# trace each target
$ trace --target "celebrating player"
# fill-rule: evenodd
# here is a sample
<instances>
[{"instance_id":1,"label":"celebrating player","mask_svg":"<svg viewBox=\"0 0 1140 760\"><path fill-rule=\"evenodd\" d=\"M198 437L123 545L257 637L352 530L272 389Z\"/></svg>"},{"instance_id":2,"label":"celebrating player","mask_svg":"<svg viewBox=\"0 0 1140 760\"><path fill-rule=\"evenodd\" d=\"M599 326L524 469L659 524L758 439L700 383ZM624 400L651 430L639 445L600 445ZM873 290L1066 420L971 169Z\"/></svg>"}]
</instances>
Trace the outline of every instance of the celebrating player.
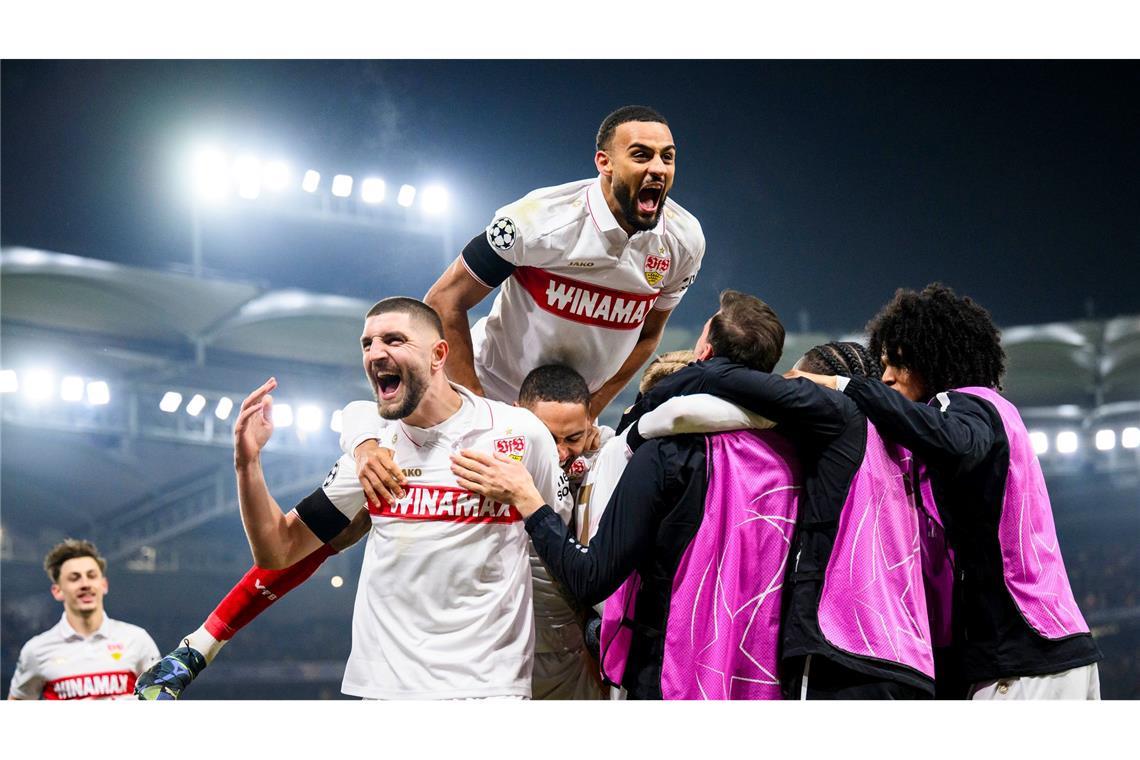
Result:
<instances>
[{"instance_id":1,"label":"celebrating player","mask_svg":"<svg viewBox=\"0 0 1140 760\"><path fill-rule=\"evenodd\" d=\"M901 289L868 326L871 352L882 357L882 382L867 378L809 374L809 379L849 395L886 438L909 448L924 466L929 485L920 496L934 499L955 553L953 632L962 678L974 699L1099 699L1098 649L1073 596L1060 551L1044 479L1018 410L999 393L1005 358L997 329L983 307L937 283L918 293Z\"/></svg>"},{"instance_id":2,"label":"celebrating player","mask_svg":"<svg viewBox=\"0 0 1140 760\"><path fill-rule=\"evenodd\" d=\"M67 539L51 549L45 557L44 568L52 582L51 595L63 605L64 611L59 623L49 630L30 639L22 648L10 686L9 699L16 700L45 698L49 700L129 698L133 693L136 677L158 660L159 652L151 637L140 627L110 618L104 611L104 599L109 590L105 560L92 543L83 540Z\"/></svg>"},{"instance_id":3,"label":"celebrating player","mask_svg":"<svg viewBox=\"0 0 1140 760\"><path fill-rule=\"evenodd\" d=\"M448 468L448 453L461 447L506 453L524 465L566 515L569 511L568 491L549 432L526 410L480 398L448 382L442 370L448 349L437 314L415 299L391 298L377 303L369 312L361 340L365 368L382 417L395 421L385 442L404 465L405 484L400 498L367 504L371 525L353 619L353 643L343 683L344 693L371 698L469 698L530 696L533 643L533 619L526 539L518 512L510 505L482 498L458 487ZM323 486L283 515L265 486L258 455L271 434L272 379L247 398L235 428L235 456L243 521L258 567L290 567L344 530L367 503L348 456L342 457Z\"/></svg>"}]
</instances>

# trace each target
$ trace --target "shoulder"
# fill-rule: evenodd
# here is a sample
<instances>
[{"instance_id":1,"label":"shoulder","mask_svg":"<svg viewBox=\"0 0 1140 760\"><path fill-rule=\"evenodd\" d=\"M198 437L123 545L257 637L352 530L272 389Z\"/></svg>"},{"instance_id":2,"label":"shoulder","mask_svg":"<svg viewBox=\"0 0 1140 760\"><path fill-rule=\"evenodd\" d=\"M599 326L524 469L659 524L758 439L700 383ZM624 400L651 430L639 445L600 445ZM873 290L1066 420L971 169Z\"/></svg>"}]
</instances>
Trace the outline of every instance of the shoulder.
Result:
<instances>
[{"instance_id":1,"label":"shoulder","mask_svg":"<svg viewBox=\"0 0 1140 760\"><path fill-rule=\"evenodd\" d=\"M702 227L696 217L670 198L666 198L665 223L666 235L674 240L682 252L695 256L702 255L705 247L705 240Z\"/></svg>"},{"instance_id":2,"label":"shoulder","mask_svg":"<svg viewBox=\"0 0 1140 760\"><path fill-rule=\"evenodd\" d=\"M494 417L494 432L497 437L509 430L516 435L523 435L529 438L537 438L544 441L551 438L549 431L541 421L531 412L525 408L487 399Z\"/></svg>"},{"instance_id":3,"label":"shoulder","mask_svg":"<svg viewBox=\"0 0 1140 760\"><path fill-rule=\"evenodd\" d=\"M25 642L20 651L20 659L23 660L28 656L32 656L41 651L48 645L55 641L60 641L58 634L53 627L32 637Z\"/></svg>"},{"instance_id":4,"label":"shoulder","mask_svg":"<svg viewBox=\"0 0 1140 760\"><path fill-rule=\"evenodd\" d=\"M585 201L586 190L595 179L587 179L533 190L522 198L498 209L494 225L505 219L519 231L524 242L531 242L585 219L588 212Z\"/></svg>"},{"instance_id":5,"label":"shoulder","mask_svg":"<svg viewBox=\"0 0 1140 760\"><path fill-rule=\"evenodd\" d=\"M140 626L120 620L108 618L106 624L110 633L117 637L146 643L154 641L146 630Z\"/></svg>"}]
</instances>

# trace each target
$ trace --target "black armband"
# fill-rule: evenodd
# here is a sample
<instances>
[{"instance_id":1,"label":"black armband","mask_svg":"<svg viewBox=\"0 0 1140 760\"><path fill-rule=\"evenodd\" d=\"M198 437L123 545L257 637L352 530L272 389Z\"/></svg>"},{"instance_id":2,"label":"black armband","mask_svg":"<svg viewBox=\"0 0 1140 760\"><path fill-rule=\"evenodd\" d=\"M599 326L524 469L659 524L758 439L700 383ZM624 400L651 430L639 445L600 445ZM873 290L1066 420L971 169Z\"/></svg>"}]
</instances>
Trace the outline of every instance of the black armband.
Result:
<instances>
[{"instance_id":1,"label":"black armband","mask_svg":"<svg viewBox=\"0 0 1140 760\"><path fill-rule=\"evenodd\" d=\"M348 526L351 520L335 507L322 488L318 489L298 503L294 508L301 520L321 541L326 543L336 536Z\"/></svg>"},{"instance_id":2,"label":"black armband","mask_svg":"<svg viewBox=\"0 0 1140 760\"><path fill-rule=\"evenodd\" d=\"M509 278L515 269L514 265L500 257L487 240L484 232L472 238L462 251L462 259L469 272L477 279L488 287L494 288Z\"/></svg>"}]
</instances>

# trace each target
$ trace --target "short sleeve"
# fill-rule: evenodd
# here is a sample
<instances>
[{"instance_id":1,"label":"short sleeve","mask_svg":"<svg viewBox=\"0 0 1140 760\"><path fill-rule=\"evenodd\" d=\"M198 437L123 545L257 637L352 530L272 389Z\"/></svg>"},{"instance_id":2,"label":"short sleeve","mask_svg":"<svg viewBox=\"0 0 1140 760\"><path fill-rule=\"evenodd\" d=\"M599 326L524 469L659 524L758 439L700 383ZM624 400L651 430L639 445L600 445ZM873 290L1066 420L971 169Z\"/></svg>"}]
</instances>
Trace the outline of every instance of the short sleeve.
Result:
<instances>
[{"instance_id":1,"label":"short sleeve","mask_svg":"<svg viewBox=\"0 0 1140 760\"><path fill-rule=\"evenodd\" d=\"M37 659L28 642L21 650L10 685L9 696L19 699L39 699L42 695L45 680L39 669Z\"/></svg>"},{"instance_id":2,"label":"short sleeve","mask_svg":"<svg viewBox=\"0 0 1140 760\"><path fill-rule=\"evenodd\" d=\"M703 235L698 226L695 254L687 260L683 270L678 272L678 276L670 284L663 288L654 305L654 309L665 311L674 309L697 278L702 263L705 250L705 241Z\"/></svg>"},{"instance_id":3,"label":"short sleeve","mask_svg":"<svg viewBox=\"0 0 1140 760\"><path fill-rule=\"evenodd\" d=\"M341 416L342 430L340 437L340 446L343 453L351 456L357 446L366 440L373 439L378 441L381 446L393 448L392 442L386 440L384 433L388 423L380 417L375 401L358 400L350 403L343 408Z\"/></svg>"},{"instance_id":4,"label":"short sleeve","mask_svg":"<svg viewBox=\"0 0 1140 760\"><path fill-rule=\"evenodd\" d=\"M344 454L333 466L321 487L298 503L294 509L301 520L320 540L327 543L344 529L366 504L365 494L355 474L355 463L350 455Z\"/></svg>"}]
</instances>

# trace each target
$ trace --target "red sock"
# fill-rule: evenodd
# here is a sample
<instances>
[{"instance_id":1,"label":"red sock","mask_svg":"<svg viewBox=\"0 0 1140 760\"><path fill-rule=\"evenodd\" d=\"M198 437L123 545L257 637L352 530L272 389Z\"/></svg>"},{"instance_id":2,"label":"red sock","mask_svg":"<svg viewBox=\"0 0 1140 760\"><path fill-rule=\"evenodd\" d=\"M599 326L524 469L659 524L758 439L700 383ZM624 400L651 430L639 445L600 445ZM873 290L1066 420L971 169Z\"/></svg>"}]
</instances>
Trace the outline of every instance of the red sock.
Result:
<instances>
[{"instance_id":1,"label":"red sock","mask_svg":"<svg viewBox=\"0 0 1140 760\"><path fill-rule=\"evenodd\" d=\"M268 570L253 566L233 588L209 616L205 624L206 630L219 641L229 640L233 635L277 600L309 578L327 558L338 552L330 546L325 544L309 555L290 566L279 570Z\"/></svg>"}]
</instances>

